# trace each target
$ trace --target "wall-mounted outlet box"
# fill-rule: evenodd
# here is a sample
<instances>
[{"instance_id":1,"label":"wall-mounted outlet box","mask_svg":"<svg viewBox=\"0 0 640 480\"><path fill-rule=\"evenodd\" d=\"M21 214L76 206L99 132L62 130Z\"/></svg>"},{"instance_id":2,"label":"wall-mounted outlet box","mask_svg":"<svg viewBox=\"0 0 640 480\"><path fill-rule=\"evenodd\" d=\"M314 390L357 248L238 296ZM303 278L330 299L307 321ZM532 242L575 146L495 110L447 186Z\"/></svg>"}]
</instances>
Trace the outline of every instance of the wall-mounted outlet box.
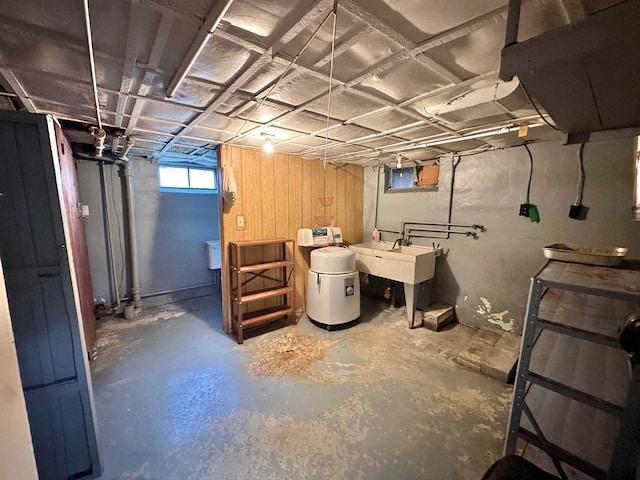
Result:
<instances>
[{"instance_id":1,"label":"wall-mounted outlet box","mask_svg":"<svg viewBox=\"0 0 640 480\"><path fill-rule=\"evenodd\" d=\"M236 229L240 230L245 228L245 219L244 215L238 214L236 216Z\"/></svg>"}]
</instances>

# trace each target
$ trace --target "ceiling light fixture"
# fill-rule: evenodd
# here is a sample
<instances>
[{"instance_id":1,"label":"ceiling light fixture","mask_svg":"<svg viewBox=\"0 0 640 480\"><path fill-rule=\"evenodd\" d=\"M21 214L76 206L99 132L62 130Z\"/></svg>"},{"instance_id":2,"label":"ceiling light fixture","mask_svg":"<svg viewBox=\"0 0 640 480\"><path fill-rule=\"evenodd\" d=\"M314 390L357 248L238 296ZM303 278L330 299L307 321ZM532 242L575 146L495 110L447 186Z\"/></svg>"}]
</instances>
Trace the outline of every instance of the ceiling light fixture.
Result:
<instances>
[{"instance_id":1,"label":"ceiling light fixture","mask_svg":"<svg viewBox=\"0 0 640 480\"><path fill-rule=\"evenodd\" d=\"M397 155L397 163L396 167L397 169L401 169L402 167L402 159L401 155Z\"/></svg>"},{"instance_id":2,"label":"ceiling light fixture","mask_svg":"<svg viewBox=\"0 0 640 480\"><path fill-rule=\"evenodd\" d=\"M261 127L251 128L244 131L245 126L251 121L253 117L263 104L270 96L274 90L279 85L282 80L289 72L318 33L324 26L329 18L333 15L337 9L337 0L335 0L333 9L327 15L311 36L302 47L297 55L293 58L285 69L275 82L271 84L266 94L262 94L256 95L256 104L250 115L245 119L243 123L232 137L221 143L224 145L230 145L236 142L251 132L255 131ZM267 123L262 127L267 127L271 125ZM334 17L334 33L335 31L335 15ZM333 64L333 53L332 55L332 66ZM334 48L332 43L332 53ZM265 139L265 148L267 143Z\"/></svg>"},{"instance_id":3,"label":"ceiling light fixture","mask_svg":"<svg viewBox=\"0 0 640 480\"><path fill-rule=\"evenodd\" d=\"M273 152L274 148L273 147L272 139L273 135L272 135L265 133L260 134L264 137L263 151L268 154L274 153Z\"/></svg>"}]
</instances>

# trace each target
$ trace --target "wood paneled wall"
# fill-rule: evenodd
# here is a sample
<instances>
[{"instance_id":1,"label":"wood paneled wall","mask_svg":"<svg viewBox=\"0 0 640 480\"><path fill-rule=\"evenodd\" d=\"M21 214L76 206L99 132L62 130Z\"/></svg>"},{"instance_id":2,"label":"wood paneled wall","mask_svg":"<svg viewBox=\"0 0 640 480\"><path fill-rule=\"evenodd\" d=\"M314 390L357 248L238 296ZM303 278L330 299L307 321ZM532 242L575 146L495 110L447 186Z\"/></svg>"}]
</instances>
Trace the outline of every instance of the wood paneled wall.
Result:
<instances>
[{"instance_id":1,"label":"wood paneled wall","mask_svg":"<svg viewBox=\"0 0 640 480\"><path fill-rule=\"evenodd\" d=\"M296 238L299 228L318 228L323 226L321 217L333 217L333 224L341 227L345 243L361 243L363 236L363 198L364 172L361 166L347 164L336 166L328 164L325 172L322 161L303 160L300 156L281 154L266 154L259 150L222 146L220 163L223 169L229 163L233 168L238 190L237 202L231 207L224 205L220 194L221 239L223 258L222 290L224 327L227 332L231 331L228 273L228 241L279 238ZM305 310L305 298L306 278L309 267L309 248L295 246L294 254L296 261L295 276L296 296L295 300L296 310L300 312ZM245 226L242 230L236 227L236 215L244 215ZM330 205L322 206L320 198L333 197ZM221 185L222 176L220 171L219 180Z\"/></svg>"}]
</instances>

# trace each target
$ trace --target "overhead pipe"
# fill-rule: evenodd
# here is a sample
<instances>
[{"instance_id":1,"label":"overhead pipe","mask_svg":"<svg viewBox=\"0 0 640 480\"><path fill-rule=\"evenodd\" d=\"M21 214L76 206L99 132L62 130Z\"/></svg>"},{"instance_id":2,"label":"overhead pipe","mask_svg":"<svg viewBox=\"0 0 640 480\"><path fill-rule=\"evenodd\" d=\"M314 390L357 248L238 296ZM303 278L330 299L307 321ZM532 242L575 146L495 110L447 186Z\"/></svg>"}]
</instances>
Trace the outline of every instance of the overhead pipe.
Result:
<instances>
[{"instance_id":1,"label":"overhead pipe","mask_svg":"<svg viewBox=\"0 0 640 480\"><path fill-rule=\"evenodd\" d=\"M105 129L92 127L91 129L91 133L94 137L95 156L102 157L104 150L106 137L107 135Z\"/></svg>"},{"instance_id":2,"label":"overhead pipe","mask_svg":"<svg viewBox=\"0 0 640 480\"><path fill-rule=\"evenodd\" d=\"M233 0L227 0L224 2L220 1L216 1L213 6L203 24L201 29L198 33L199 40L194 42L183 59L174 76L171 80L166 91L166 97L170 98L173 97L205 46L233 2Z\"/></svg>"},{"instance_id":3,"label":"overhead pipe","mask_svg":"<svg viewBox=\"0 0 640 480\"><path fill-rule=\"evenodd\" d=\"M126 145L121 153L117 162L122 167L122 172L125 182L125 199L127 207L130 256L130 268L132 285L131 288L131 297L134 309L134 315L137 316L142 313L142 305L138 261L138 254L135 216L134 205L134 174L131 165L131 161L126 155L135 143L134 137L128 136Z\"/></svg>"},{"instance_id":4,"label":"overhead pipe","mask_svg":"<svg viewBox=\"0 0 640 480\"><path fill-rule=\"evenodd\" d=\"M408 229L407 236L406 234L407 239L412 238L427 238L448 239L451 234L460 234L477 239L478 237L477 233L473 231L459 231L447 229L448 230L432 229ZM418 233L410 233L412 232L425 232L442 233L447 235L445 236L435 236L426 234L422 235Z\"/></svg>"},{"instance_id":5,"label":"overhead pipe","mask_svg":"<svg viewBox=\"0 0 640 480\"><path fill-rule=\"evenodd\" d=\"M121 161L127 158L127 155L131 149L135 144L135 138L132 136L125 136L126 143L118 157Z\"/></svg>"},{"instance_id":6,"label":"overhead pipe","mask_svg":"<svg viewBox=\"0 0 640 480\"><path fill-rule=\"evenodd\" d=\"M94 99L98 129L102 130L102 123L100 111L98 90L96 76L96 72L92 38L88 0L83 0L84 11L86 32L91 76Z\"/></svg>"},{"instance_id":7,"label":"overhead pipe","mask_svg":"<svg viewBox=\"0 0 640 480\"><path fill-rule=\"evenodd\" d=\"M108 154L104 154L99 157L95 155L92 155L77 151L73 153L76 159L97 162L101 162L107 164L112 164L116 163L117 159Z\"/></svg>"}]
</instances>

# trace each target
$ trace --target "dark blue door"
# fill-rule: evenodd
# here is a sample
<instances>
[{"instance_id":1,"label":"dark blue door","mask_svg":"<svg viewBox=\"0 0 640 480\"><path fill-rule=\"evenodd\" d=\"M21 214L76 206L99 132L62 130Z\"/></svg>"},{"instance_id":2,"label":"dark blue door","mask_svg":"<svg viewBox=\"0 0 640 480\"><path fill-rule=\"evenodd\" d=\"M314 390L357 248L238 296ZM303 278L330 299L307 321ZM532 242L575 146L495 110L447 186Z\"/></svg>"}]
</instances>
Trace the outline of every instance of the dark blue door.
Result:
<instances>
[{"instance_id":1,"label":"dark blue door","mask_svg":"<svg viewBox=\"0 0 640 480\"><path fill-rule=\"evenodd\" d=\"M53 121L50 117L19 112L3 112L0 116L0 248L19 364L40 479L73 479L98 477L100 473L87 363L82 342L77 298L74 293L59 193L59 170L57 170Z\"/></svg>"}]
</instances>

